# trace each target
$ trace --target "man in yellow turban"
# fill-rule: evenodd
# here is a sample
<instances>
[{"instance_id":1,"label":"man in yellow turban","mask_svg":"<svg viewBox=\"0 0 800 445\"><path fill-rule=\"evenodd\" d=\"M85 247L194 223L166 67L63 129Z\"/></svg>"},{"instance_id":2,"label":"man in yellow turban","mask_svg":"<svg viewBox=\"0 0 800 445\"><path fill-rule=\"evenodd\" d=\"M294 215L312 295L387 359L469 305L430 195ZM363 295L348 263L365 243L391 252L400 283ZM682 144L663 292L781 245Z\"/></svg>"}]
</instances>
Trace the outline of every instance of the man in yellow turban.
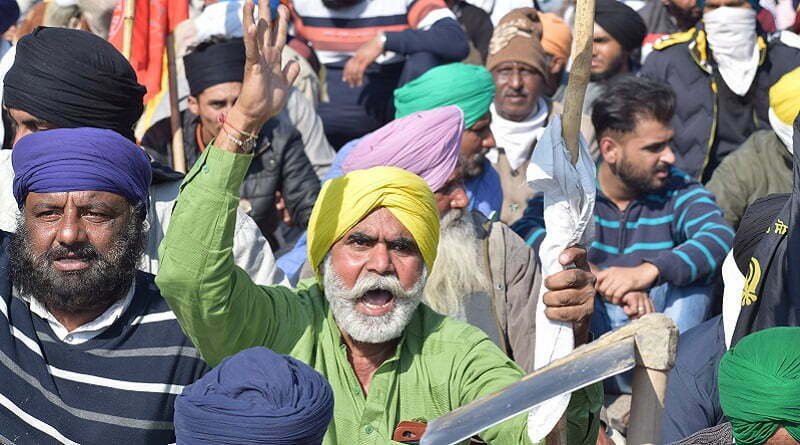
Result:
<instances>
[{"instance_id":1,"label":"man in yellow turban","mask_svg":"<svg viewBox=\"0 0 800 445\"><path fill-rule=\"evenodd\" d=\"M309 260L318 278L294 290L278 286L258 286L232 262L231 250L239 188L252 160L250 134L281 108L297 68L291 63L282 72L279 67L288 10L281 5L278 40L267 39L263 49L256 48L255 25L247 35L248 61L242 95L226 118L224 135L207 148L187 176L160 252L162 263L157 282L183 328L209 364L217 365L226 357L253 346L264 346L308 364L328 379L334 392L334 414L323 444L389 444L415 439L402 434L407 425L417 434L430 420L518 381L524 373L479 329L446 317L420 303L425 280L437 253L439 219L435 198L424 179L394 166L354 171L325 184L311 214L308 237ZM530 444L525 413L481 432L481 438L491 444ZM576 444L594 444L597 432L575 418L567 418ZM576 412L585 413L589 397L576 392L571 403ZM569 273L562 282L550 287L556 291L569 288ZM249 2L243 16L253 16Z\"/></svg>"}]
</instances>

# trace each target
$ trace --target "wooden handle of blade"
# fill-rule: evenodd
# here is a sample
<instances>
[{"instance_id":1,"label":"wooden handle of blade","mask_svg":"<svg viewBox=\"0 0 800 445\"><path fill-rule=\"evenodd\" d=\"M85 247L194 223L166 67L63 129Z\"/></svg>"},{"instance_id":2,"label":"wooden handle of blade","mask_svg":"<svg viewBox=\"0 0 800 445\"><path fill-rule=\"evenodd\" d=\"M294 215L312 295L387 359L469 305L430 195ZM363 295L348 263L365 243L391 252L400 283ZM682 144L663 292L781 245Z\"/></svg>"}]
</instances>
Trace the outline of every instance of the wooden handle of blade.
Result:
<instances>
[{"instance_id":1,"label":"wooden handle of blade","mask_svg":"<svg viewBox=\"0 0 800 445\"><path fill-rule=\"evenodd\" d=\"M579 134L583 104L590 75L595 7L594 0L577 0L574 30L575 36L573 50L573 59L566 92L562 117L562 136L570 153L572 165L577 162L579 153Z\"/></svg>"},{"instance_id":2,"label":"wooden handle of blade","mask_svg":"<svg viewBox=\"0 0 800 445\"><path fill-rule=\"evenodd\" d=\"M660 443L661 420L664 406L668 376L668 370L649 369L638 365L634 370L634 375L632 385L632 398L630 412L630 419L627 434L627 443L631 445L652 445Z\"/></svg>"}]
</instances>

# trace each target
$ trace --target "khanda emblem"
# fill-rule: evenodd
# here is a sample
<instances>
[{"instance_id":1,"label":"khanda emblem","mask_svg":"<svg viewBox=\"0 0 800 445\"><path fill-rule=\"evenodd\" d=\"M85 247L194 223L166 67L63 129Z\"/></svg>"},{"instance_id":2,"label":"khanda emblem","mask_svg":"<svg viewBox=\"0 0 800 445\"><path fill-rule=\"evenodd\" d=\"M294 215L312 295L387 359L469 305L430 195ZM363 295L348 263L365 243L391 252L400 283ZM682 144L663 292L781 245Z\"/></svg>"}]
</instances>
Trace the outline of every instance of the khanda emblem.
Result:
<instances>
[{"instance_id":1,"label":"khanda emblem","mask_svg":"<svg viewBox=\"0 0 800 445\"><path fill-rule=\"evenodd\" d=\"M762 272L759 261L755 258L751 256L748 272L743 290L741 305L746 306L750 305L758 299L756 292L757 287L760 281Z\"/></svg>"}]
</instances>

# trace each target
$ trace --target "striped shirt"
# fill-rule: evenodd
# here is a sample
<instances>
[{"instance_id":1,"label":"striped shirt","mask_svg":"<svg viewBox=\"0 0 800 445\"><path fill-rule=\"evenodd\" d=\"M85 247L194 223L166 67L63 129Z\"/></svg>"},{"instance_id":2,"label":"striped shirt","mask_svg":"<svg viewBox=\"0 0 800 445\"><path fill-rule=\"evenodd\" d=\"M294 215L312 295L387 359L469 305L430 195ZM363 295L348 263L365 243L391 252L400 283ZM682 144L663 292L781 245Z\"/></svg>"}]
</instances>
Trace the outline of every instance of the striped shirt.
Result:
<instances>
[{"instance_id":1,"label":"striped shirt","mask_svg":"<svg viewBox=\"0 0 800 445\"><path fill-rule=\"evenodd\" d=\"M155 287L152 274L137 273L134 295L129 306L115 322L103 332L81 344L72 345L59 341L47 320L31 312L28 302L12 295L8 271L9 257L6 246L10 238L9 234L0 231L0 383L0 443L30 444L73 443L88 444L131 443L163 444L175 442L172 422L174 400L184 387L203 375L208 369L196 350L181 330L172 312Z\"/></svg>"},{"instance_id":2,"label":"striped shirt","mask_svg":"<svg viewBox=\"0 0 800 445\"><path fill-rule=\"evenodd\" d=\"M680 170L672 168L666 186L659 192L647 194L632 202L622 211L598 189L595 207L595 239L589 250L589 261L602 269L614 266L633 267L649 261L659 269L659 283L668 282L679 287L694 284L710 284L732 245L734 232L727 224L712 194L696 181ZM531 200L523 218L511 227L537 250L544 236L543 195L538 195Z\"/></svg>"},{"instance_id":3,"label":"striped shirt","mask_svg":"<svg viewBox=\"0 0 800 445\"><path fill-rule=\"evenodd\" d=\"M380 32L400 32L412 29L427 29L440 19L449 18L456 20L454 15L442 0L366 0L354 6L335 10L325 6L321 0L292 1L291 6L294 30L294 34L310 42L322 64L344 63L364 44ZM382 64L403 62L403 56L391 51L387 51L375 61ZM386 49L393 48L387 43Z\"/></svg>"}]
</instances>

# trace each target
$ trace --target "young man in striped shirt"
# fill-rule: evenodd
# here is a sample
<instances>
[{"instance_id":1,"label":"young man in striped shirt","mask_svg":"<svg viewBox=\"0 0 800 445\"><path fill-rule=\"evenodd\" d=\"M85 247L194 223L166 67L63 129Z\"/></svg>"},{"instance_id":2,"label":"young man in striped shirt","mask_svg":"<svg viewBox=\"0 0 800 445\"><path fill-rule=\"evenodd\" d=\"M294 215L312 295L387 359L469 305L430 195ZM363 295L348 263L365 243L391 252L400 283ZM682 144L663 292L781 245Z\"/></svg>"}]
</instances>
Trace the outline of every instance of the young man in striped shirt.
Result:
<instances>
[{"instance_id":1,"label":"young man in striped shirt","mask_svg":"<svg viewBox=\"0 0 800 445\"><path fill-rule=\"evenodd\" d=\"M598 190L595 208L595 239L589 251L589 259L596 271L598 297L593 318L593 329L597 335L618 327L649 312L662 312L672 317L681 333L705 320L711 301L710 284L731 247L734 233L727 225L713 195L683 172L672 166L676 159L671 147L673 132L670 123L675 107L675 95L669 87L644 79L626 76L613 82L606 93L595 102L592 119L597 134L602 161L598 169ZM513 227L535 248L544 236L541 196L534 198L523 219Z\"/></svg>"}]
</instances>

